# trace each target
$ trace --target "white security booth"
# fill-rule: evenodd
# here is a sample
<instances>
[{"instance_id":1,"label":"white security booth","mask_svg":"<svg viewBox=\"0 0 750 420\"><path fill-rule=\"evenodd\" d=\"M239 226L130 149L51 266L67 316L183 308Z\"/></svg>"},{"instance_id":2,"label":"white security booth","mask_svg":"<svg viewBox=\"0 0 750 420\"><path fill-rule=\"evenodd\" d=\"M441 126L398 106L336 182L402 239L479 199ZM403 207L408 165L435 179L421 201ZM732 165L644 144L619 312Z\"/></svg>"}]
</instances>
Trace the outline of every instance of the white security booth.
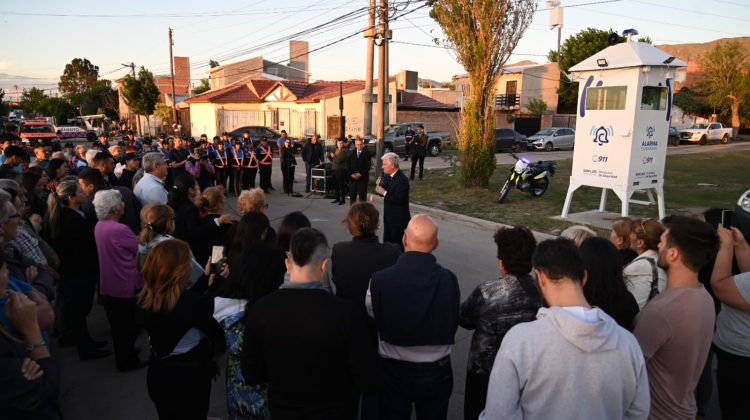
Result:
<instances>
[{"instance_id":1,"label":"white security booth","mask_svg":"<svg viewBox=\"0 0 750 420\"><path fill-rule=\"evenodd\" d=\"M579 82L579 97L577 111L576 134L572 173L561 217L567 219L574 192L583 185L602 188L599 211L606 212L607 191L612 190L622 202L621 216L629 216L629 203L653 204L655 195L660 219L665 216L664 192L664 172L674 83L677 78L683 79L686 63L648 44L632 41L630 35L637 32L626 31L627 41L607 48L570 68L571 79ZM635 191L647 192L648 201L631 200Z\"/></svg>"}]
</instances>

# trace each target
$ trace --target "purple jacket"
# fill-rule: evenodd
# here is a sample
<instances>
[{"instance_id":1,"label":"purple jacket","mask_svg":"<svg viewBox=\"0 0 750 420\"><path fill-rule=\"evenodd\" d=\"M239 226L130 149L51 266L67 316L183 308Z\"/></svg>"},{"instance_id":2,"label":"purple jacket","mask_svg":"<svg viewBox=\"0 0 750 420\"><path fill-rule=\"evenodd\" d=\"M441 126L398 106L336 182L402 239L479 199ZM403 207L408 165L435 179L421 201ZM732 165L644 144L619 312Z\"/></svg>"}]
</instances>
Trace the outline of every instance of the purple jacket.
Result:
<instances>
[{"instance_id":1,"label":"purple jacket","mask_svg":"<svg viewBox=\"0 0 750 420\"><path fill-rule=\"evenodd\" d=\"M99 256L100 274L100 291L102 295L121 298L131 298L135 296L136 290L142 287L142 279L137 267L138 240L128 226L112 220L102 220L97 223L95 229L95 237Z\"/></svg>"}]
</instances>

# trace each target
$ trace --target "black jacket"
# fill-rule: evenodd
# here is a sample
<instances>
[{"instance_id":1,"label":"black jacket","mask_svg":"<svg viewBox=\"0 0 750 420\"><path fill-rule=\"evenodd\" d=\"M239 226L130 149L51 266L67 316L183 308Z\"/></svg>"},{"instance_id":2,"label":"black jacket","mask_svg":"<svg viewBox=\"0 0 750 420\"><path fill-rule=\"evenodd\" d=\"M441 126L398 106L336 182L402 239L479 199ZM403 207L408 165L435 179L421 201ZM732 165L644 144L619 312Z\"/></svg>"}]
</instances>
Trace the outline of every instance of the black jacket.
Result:
<instances>
[{"instance_id":1,"label":"black jacket","mask_svg":"<svg viewBox=\"0 0 750 420\"><path fill-rule=\"evenodd\" d=\"M48 235L50 244L58 255L60 262L59 273L64 276L85 275L98 276L98 254L94 232L97 219L86 218L75 210L68 207L63 207L59 222L61 230L53 241Z\"/></svg>"},{"instance_id":2,"label":"black jacket","mask_svg":"<svg viewBox=\"0 0 750 420\"><path fill-rule=\"evenodd\" d=\"M401 346L447 345L454 343L454 337L459 324L460 289L455 275L438 264L434 255L413 251L402 254L395 265L373 274L370 286L373 312L380 339L394 345Z\"/></svg>"},{"instance_id":3,"label":"black jacket","mask_svg":"<svg viewBox=\"0 0 750 420\"><path fill-rule=\"evenodd\" d=\"M364 148L358 158L356 149L351 151L347 160L347 166L350 174L359 173L363 176L358 180L361 181L368 182L370 169L372 164L372 155Z\"/></svg>"},{"instance_id":4,"label":"black jacket","mask_svg":"<svg viewBox=\"0 0 750 420\"><path fill-rule=\"evenodd\" d=\"M36 360L44 373L40 378L33 380L26 380L21 372L21 366L26 354L22 340L18 342L13 341L4 335L0 333L0 391L0 411L2 419L35 420L58 419L59 370L56 362L50 357Z\"/></svg>"},{"instance_id":5,"label":"black jacket","mask_svg":"<svg viewBox=\"0 0 750 420\"><path fill-rule=\"evenodd\" d=\"M332 265L332 280L336 287L336 295L352 302L366 314L365 297L372 274L393 265L401 254L400 248L396 244L390 243L380 243L377 236L370 236L366 237L355 237L349 242L337 242L333 247L331 259Z\"/></svg>"},{"instance_id":6,"label":"black jacket","mask_svg":"<svg viewBox=\"0 0 750 420\"><path fill-rule=\"evenodd\" d=\"M391 178L387 175L383 175L382 180L382 186L387 192L384 198L384 213L383 218L384 224L393 227L406 227L411 219L409 208L409 189L410 187L408 178L398 169Z\"/></svg>"},{"instance_id":7,"label":"black jacket","mask_svg":"<svg viewBox=\"0 0 750 420\"><path fill-rule=\"evenodd\" d=\"M302 157L304 162L309 164L316 165L324 162L324 151L322 146L320 142L313 144L310 140L303 145L302 150Z\"/></svg>"},{"instance_id":8,"label":"black jacket","mask_svg":"<svg viewBox=\"0 0 750 420\"><path fill-rule=\"evenodd\" d=\"M254 304L246 321L243 350L240 357L242 372L247 383L253 385L268 383L268 399L271 415L274 420L296 419L349 420L356 418L357 396L359 392L377 389L377 356L365 332L363 316L351 303L336 297L323 289L283 288L262 298Z\"/></svg>"}]
</instances>

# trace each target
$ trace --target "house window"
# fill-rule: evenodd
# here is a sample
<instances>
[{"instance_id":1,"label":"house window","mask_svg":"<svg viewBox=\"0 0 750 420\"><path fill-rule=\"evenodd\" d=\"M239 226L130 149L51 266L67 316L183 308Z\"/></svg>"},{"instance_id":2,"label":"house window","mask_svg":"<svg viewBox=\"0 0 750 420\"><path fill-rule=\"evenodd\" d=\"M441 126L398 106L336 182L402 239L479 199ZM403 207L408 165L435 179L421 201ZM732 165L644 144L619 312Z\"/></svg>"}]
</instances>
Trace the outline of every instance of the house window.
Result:
<instances>
[{"instance_id":1,"label":"house window","mask_svg":"<svg viewBox=\"0 0 750 420\"><path fill-rule=\"evenodd\" d=\"M667 106L667 100L668 90L666 87L654 86L644 86L642 91L641 110L666 110Z\"/></svg>"},{"instance_id":2,"label":"house window","mask_svg":"<svg viewBox=\"0 0 750 420\"><path fill-rule=\"evenodd\" d=\"M510 104L514 104L515 102L517 90L517 81L507 81L506 84L506 89L505 91L508 99L508 103Z\"/></svg>"},{"instance_id":3,"label":"house window","mask_svg":"<svg viewBox=\"0 0 750 420\"><path fill-rule=\"evenodd\" d=\"M586 110L625 110L627 91L627 86L613 86L611 87L590 87L587 89L586 100Z\"/></svg>"}]
</instances>

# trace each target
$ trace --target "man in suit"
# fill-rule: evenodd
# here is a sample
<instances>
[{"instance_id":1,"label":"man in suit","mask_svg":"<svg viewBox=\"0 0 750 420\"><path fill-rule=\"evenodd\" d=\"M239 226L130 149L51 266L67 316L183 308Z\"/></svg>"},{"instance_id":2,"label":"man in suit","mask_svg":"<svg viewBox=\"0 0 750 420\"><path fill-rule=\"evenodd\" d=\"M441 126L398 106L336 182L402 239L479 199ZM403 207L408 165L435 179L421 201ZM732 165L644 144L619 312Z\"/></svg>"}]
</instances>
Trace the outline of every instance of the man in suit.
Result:
<instances>
[{"instance_id":1,"label":"man in suit","mask_svg":"<svg viewBox=\"0 0 750 420\"><path fill-rule=\"evenodd\" d=\"M399 244L403 252L403 245L402 238L405 230L411 218L409 208L409 180L399 169L399 159L397 154L393 153L385 153L382 158L382 166L384 175L377 180L375 191L379 194L384 197L384 230L383 241Z\"/></svg>"},{"instance_id":2,"label":"man in suit","mask_svg":"<svg viewBox=\"0 0 750 420\"><path fill-rule=\"evenodd\" d=\"M364 147L364 142L361 136L357 135L354 142L355 146L355 151L349 154L347 161L347 166L350 177L350 203L354 204L357 200L362 202L366 201L367 191L369 180L369 173L371 166L371 155Z\"/></svg>"}]
</instances>

